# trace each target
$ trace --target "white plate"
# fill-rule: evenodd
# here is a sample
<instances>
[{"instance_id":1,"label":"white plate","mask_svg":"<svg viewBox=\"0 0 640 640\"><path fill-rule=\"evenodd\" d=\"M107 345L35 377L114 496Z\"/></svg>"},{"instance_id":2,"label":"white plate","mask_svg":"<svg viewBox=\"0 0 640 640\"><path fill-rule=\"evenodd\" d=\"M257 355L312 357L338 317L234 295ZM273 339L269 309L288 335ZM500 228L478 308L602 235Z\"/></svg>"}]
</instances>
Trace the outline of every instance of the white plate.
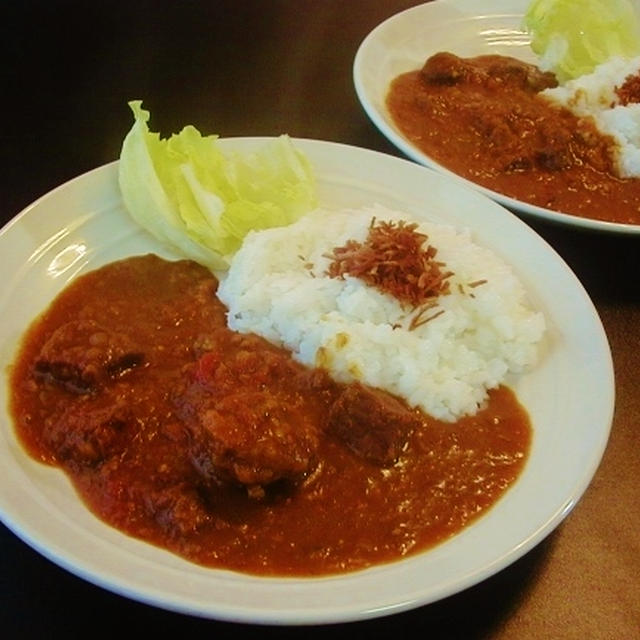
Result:
<instances>
[{"instance_id":1,"label":"white plate","mask_svg":"<svg viewBox=\"0 0 640 640\"><path fill-rule=\"evenodd\" d=\"M354 62L353 75L357 95L366 112L376 126L396 147L413 160L462 181L514 211L555 223L565 224L601 232L640 234L640 225L617 223L589 219L554 211L520 201L481 186L458 176L415 147L401 132L394 123L385 105L385 99L391 81L399 74L421 68L429 56L440 51L449 51L463 57L487 54L507 55L536 64L536 57L529 47L530 37L522 30L522 18L531 0L436 0L398 13L379 25L364 39L357 52Z\"/></svg>"},{"instance_id":2,"label":"white plate","mask_svg":"<svg viewBox=\"0 0 640 640\"><path fill-rule=\"evenodd\" d=\"M594 474L607 441L613 410L614 385L610 351L601 323L584 289L560 257L520 220L489 199L415 163L371 151L320 141L294 140L295 144L308 155L317 172L320 199L324 206L358 206L377 202L427 219L470 228L476 241L492 248L513 266L527 287L534 305L545 312L549 328L543 360L534 372L519 379L514 388L531 415L534 434L530 458L519 480L485 516L450 540L429 551L401 561L342 576L314 579L259 578L196 566L158 548L126 536L98 521L81 503L63 473L32 460L18 443L5 408L7 403L6 365L0 391L0 515L8 527L42 554L86 580L123 595L167 609L219 619L274 624L321 623L363 619L402 611L443 598L487 578L524 554L556 527L577 502ZM133 223L124 210L117 185L117 166L114 162L68 182L31 205L0 232L0 249L8 278L0 295L0 359L5 365L12 360L24 328L76 275L118 258L150 251L171 257L171 252L161 247ZM261 139L241 138L221 141L227 148L248 149Z\"/></svg>"}]
</instances>

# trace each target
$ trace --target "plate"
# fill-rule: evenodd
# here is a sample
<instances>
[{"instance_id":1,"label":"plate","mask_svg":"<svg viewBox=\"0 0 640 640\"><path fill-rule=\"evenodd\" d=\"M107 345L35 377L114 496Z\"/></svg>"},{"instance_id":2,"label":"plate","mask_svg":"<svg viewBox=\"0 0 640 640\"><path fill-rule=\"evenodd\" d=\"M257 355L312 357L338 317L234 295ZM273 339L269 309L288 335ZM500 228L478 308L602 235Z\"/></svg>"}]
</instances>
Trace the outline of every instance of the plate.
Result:
<instances>
[{"instance_id":1,"label":"plate","mask_svg":"<svg viewBox=\"0 0 640 640\"><path fill-rule=\"evenodd\" d=\"M551 222L595 231L640 235L640 225L593 220L546 209L511 198L458 176L415 147L403 135L393 121L385 105L385 98L391 81L401 73L421 68L429 56L440 51L449 51L463 57L490 54L508 55L534 64L538 60L529 47L530 38L522 28L522 18L531 0L484 0L480 3L476 0L436 0L406 10L391 17L375 28L362 42L354 59L353 76L357 95L366 113L383 135L408 157L417 162L462 181L517 213Z\"/></svg>"},{"instance_id":2,"label":"plate","mask_svg":"<svg viewBox=\"0 0 640 640\"><path fill-rule=\"evenodd\" d=\"M85 508L62 472L34 461L21 449L7 412L7 373L25 327L77 275L116 259L152 251L168 258L177 257L135 225L124 210L117 184L117 163L106 165L66 183L29 206L0 232L0 249L8 276L0 296L0 357L3 363L0 427L0 516L6 525L41 554L80 577L123 596L173 611L224 620L268 624L315 624L360 620L407 610L443 598L487 578L522 556L555 528L578 501L595 472L607 442L613 411L614 384L610 349L596 311L579 281L559 256L521 220L481 194L410 161L367 150L322 141L293 140L315 167L321 204L327 207L356 207L376 202L429 220L469 228L476 241L491 248L514 267L527 288L533 304L544 312L549 326L542 363L513 386L530 415L534 432L530 458L519 480L487 514L453 538L428 551L403 560L344 575L309 579L263 578L200 567L153 546L131 538L102 523ZM226 149L246 151L266 141L257 137L221 140Z\"/></svg>"}]
</instances>

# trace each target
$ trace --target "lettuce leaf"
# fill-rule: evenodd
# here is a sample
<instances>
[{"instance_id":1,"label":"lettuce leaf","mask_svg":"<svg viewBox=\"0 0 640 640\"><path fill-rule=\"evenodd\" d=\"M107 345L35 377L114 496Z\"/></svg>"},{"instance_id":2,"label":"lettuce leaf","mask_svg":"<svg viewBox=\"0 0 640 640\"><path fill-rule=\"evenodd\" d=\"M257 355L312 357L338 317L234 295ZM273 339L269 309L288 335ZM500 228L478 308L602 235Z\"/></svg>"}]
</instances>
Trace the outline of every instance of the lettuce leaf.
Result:
<instances>
[{"instance_id":1,"label":"lettuce leaf","mask_svg":"<svg viewBox=\"0 0 640 640\"><path fill-rule=\"evenodd\" d=\"M251 230L289 224L316 206L316 184L310 165L305 156L294 147L289 137L284 135L267 142L252 152L244 154L224 154L215 135L203 136L190 124L166 140L148 129L149 112L143 109L141 101L133 101L129 103L134 115L134 124L123 141L119 166L119 184L125 205L133 219L157 238L185 255L215 270L227 268L230 259L240 246L245 235Z\"/></svg>"},{"instance_id":2,"label":"lettuce leaf","mask_svg":"<svg viewBox=\"0 0 640 640\"><path fill-rule=\"evenodd\" d=\"M529 6L523 20L524 28L531 34L531 48L540 58L540 68L554 71L560 82L592 72L596 66L616 56L630 58L640 54L640 21L631 0L533 0Z\"/></svg>"}]
</instances>

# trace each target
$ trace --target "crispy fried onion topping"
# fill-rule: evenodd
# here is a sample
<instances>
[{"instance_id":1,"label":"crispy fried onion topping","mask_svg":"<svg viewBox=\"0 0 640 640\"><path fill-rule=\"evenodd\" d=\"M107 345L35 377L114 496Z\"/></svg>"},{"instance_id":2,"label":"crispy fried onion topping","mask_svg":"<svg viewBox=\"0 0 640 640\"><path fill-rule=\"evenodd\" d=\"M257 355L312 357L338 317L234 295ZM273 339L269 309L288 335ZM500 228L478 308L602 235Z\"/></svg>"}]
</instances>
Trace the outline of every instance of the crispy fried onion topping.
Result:
<instances>
[{"instance_id":1,"label":"crispy fried onion topping","mask_svg":"<svg viewBox=\"0 0 640 640\"><path fill-rule=\"evenodd\" d=\"M330 277L342 278L346 275L356 277L384 292L392 295L402 304L415 308L441 295L449 293L449 283L447 279L454 273L446 270L444 263L435 260L437 249L426 243L428 236L416 230L418 225L414 223L383 221L377 222L374 216L371 221L367 238L363 243L350 239L344 246L335 248L328 257L332 259L326 272Z\"/></svg>"},{"instance_id":2,"label":"crispy fried onion topping","mask_svg":"<svg viewBox=\"0 0 640 640\"><path fill-rule=\"evenodd\" d=\"M622 86L616 88L615 90L621 105L625 106L629 104L640 102L640 73L636 73L628 76L625 80Z\"/></svg>"}]
</instances>

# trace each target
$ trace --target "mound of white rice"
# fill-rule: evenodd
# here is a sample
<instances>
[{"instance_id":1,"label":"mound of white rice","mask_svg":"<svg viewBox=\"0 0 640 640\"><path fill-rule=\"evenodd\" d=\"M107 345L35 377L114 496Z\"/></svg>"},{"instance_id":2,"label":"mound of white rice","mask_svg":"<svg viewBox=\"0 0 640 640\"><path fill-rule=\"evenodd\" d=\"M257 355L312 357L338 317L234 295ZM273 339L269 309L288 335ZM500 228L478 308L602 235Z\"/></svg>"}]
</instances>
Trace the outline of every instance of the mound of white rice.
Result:
<instances>
[{"instance_id":1,"label":"mound of white rice","mask_svg":"<svg viewBox=\"0 0 640 640\"><path fill-rule=\"evenodd\" d=\"M616 155L615 159L617 173L621 177L640 177L640 104L636 103L622 105L615 91L623 85L628 76L639 74L640 68L640 57L625 59L616 57L596 67L593 72L569 81L555 88L545 90L541 93L554 103L567 108L580 117L591 116L602 133L612 136L616 142Z\"/></svg>"},{"instance_id":2,"label":"mound of white rice","mask_svg":"<svg viewBox=\"0 0 640 640\"><path fill-rule=\"evenodd\" d=\"M232 261L230 269L220 285L218 296L229 308L228 325L237 331L257 333L275 344L286 347L297 360L308 365L326 367L334 379L345 382L356 380L391 392L433 416L448 421L476 412L486 398L487 390L501 384L509 372L520 372L535 364L538 344L544 332L544 316L528 307L524 289L509 267L490 251L472 243L469 234L446 226L421 223L418 230L428 235L427 243L438 249L437 259L455 274L450 279L450 294L440 296L428 316L441 314L413 330L408 329L416 311L402 308L396 299L352 277L332 278L326 276L329 260L326 255L349 240L365 241L371 220L409 220L407 215L375 207L366 209L336 211L316 210L290 226L251 233Z\"/></svg>"}]
</instances>

